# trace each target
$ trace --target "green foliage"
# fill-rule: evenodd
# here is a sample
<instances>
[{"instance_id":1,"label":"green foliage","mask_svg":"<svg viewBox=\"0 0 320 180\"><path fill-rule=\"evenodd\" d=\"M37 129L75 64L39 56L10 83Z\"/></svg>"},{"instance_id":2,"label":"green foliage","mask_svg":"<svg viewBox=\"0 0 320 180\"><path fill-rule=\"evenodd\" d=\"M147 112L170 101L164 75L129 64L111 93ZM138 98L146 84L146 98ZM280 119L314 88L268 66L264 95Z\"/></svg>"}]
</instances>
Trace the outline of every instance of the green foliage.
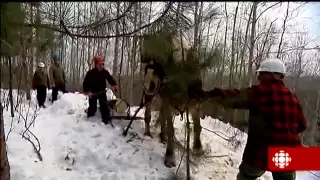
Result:
<instances>
[{"instance_id":1,"label":"green foliage","mask_svg":"<svg viewBox=\"0 0 320 180\"><path fill-rule=\"evenodd\" d=\"M51 49L56 44L55 39L56 36L52 30L46 28L34 27L30 27L24 26L24 20L26 13L23 8L22 3L9 2L7 3L0 3L1 13L1 46L0 53L1 55L10 56L18 55L22 49L35 47L40 49L40 53L44 53ZM34 28L37 28L37 37L35 37Z\"/></svg>"},{"instance_id":2,"label":"green foliage","mask_svg":"<svg viewBox=\"0 0 320 180\"><path fill-rule=\"evenodd\" d=\"M173 52L174 48L172 44L172 36L167 32L163 30L156 33L156 34L147 36L144 40L142 56L147 59L151 59L155 60L159 63L164 67L165 73L169 80L162 89L161 92L166 94L175 104L179 104L186 100L187 94L187 90L190 85L196 85L201 87L202 85L200 76L202 71L206 70L213 66L216 61L219 61L220 53L218 49L214 49L211 53L199 53L192 48L188 49L184 56L186 56L185 60L179 59L173 59ZM200 54L204 54L202 58Z\"/></svg>"},{"instance_id":3,"label":"green foliage","mask_svg":"<svg viewBox=\"0 0 320 180\"><path fill-rule=\"evenodd\" d=\"M44 28L39 28L38 32L39 32L38 36L39 40L38 44L34 44L40 48L40 52L46 52L51 49L57 44L54 32L51 30Z\"/></svg>"},{"instance_id":4,"label":"green foliage","mask_svg":"<svg viewBox=\"0 0 320 180\"><path fill-rule=\"evenodd\" d=\"M1 31L1 35L0 37L1 41L1 45L0 54L3 55L12 55L16 53L15 49L13 48L13 44L20 41L19 40L19 32L17 29L16 23L23 23L24 13L21 7L21 3L11 2L1 2L0 5Z\"/></svg>"},{"instance_id":5,"label":"green foliage","mask_svg":"<svg viewBox=\"0 0 320 180\"><path fill-rule=\"evenodd\" d=\"M158 62L162 64L166 64L172 50L171 42L164 39L169 39L170 37L169 33L168 33L164 31L160 31L156 33L155 34L146 36L144 39L143 44L144 45L143 52L143 56L148 57L153 57L151 58L157 59Z\"/></svg>"},{"instance_id":6,"label":"green foliage","mask_svg":"<svg viewBox=\"0 0 320 180\"><path fill-rule=\"evenodd\" d=\"M204 47L200 47L199 50L200 57L199 58L201 61L203 66L208 67L216 67L220 65L222 61L222 56L221 51L222 53L222 48L218 46L208 50Z\"/></svg>"}]
</instances>

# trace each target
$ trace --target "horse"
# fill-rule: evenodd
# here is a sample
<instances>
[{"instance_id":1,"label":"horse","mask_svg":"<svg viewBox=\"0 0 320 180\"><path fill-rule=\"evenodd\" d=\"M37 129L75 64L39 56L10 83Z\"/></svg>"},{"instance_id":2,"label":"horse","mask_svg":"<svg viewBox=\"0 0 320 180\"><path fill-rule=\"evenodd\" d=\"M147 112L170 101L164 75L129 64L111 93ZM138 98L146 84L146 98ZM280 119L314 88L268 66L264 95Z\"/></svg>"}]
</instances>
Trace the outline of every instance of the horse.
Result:
<instances>
[{"instance_id":1,"label":"horse","mask_svg":"<svg viewBox=\"0 0 320 180\"><path fill-rule=\"evenodd\" d=\"M190 48L187 50L181 47L181 41L170 34L162 33L148 35L143 42L141 56L141 62L148 65L156 66L156 68L145 69L144 90L145 94L144 97L147 102L145 106L145 131L144 135L151 136L150 130L151 110L151 99L157 94L161 100L161 105L158 120L161 126L161 131L159 135L161 143L167 142L164 164L165 166L170 168L176 166L175 154L174 152L175 148L174 127L173 118L178 113L182 114L187 109L193 120L193 130L194 132L193 149L198 152L202 152L202 143L200 137L202 128L200 124L201 110L201 102L196 99L190 99L188 93L203 87L199 71L198 62L195 55L196 53L194 49ZM163 76L159 75L159 71L163 71L167 79L163 80ZM158 73L154 70L158 68ZM184 75L188 73L188 76ZM188 72L183 72L187 70Z\"/></svg>"}]
</instances>

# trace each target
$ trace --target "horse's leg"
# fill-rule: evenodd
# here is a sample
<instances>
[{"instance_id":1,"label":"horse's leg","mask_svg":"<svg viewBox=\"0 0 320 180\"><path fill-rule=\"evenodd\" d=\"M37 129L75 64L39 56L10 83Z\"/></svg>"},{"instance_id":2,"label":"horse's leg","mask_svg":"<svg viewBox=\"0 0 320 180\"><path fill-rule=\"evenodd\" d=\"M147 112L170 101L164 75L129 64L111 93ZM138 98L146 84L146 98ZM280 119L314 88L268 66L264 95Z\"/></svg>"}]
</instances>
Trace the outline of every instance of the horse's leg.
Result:
<instances>
[{"instance_id":1,"label":"horse's leg","mask_svg":"<svg viewBox=\"0 0 320 180\"><path fill-rule=\"evenodd\" d=\"M167 123L167 137L168 135L167 143L167 147L165 156L165 160L164 162L165 166L169 167L169 168L177 166L176 165L176 163L174 151L175 147L174 146L174 131L173 120L172 109L169 103L167 103L163 102L164 113L164 117Z\"/></svg>"},{"instance_id":2,"label":"horse's leg","mask_svg":"<svg viewBox=\"0 0 320 180\"><path fill-rule=\"evenodd\" d=\"M163 104L161 103L160 111L159 114L158 121L160 121L161 128L161 132L159 134L160 141L161 143L165 143L167 140L166 124L165 111Z\"/></svg>"},{"instance_id":3,"label":"horse's leg","mask_svg":"<svg viewBox=\"0 0 320 180\"><path fill-rule=\"evenodd\" d=\"M197 104L194 106L193 107L191 113L194 125L193 129L194 131L194 137L193 148L196 152L200 152L202 151L202 147L201 138L200 139L202 129L200 119L200 115L201 109L199 105Z\"/></svg>"},{"instance_id":4,"label":"horse's leg","mask_svg":"<svg viewBox=\"0 0 320 180\"><path fill-rule=\"evenodd\" d=\"M144 135L147 136L152 137L150 130L151 114L151 113L152 97L145 97L145 101L147 101L147 103L145 105L145 115L144 119L145 123L145 130Z\"/></svg>"}]
</instances>

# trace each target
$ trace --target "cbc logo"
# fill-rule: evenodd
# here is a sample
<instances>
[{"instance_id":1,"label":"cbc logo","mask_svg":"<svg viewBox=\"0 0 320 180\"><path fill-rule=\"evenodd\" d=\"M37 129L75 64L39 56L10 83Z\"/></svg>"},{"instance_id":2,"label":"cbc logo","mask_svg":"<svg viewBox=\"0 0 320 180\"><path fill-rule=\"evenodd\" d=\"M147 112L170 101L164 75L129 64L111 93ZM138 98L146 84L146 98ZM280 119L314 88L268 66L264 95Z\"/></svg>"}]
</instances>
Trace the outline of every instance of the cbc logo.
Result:
<instances>
[{"instance_id":1,"label":"cbc logo","mask_svg":"<svg viewBox=\"0 0 320 180\"><path fill-rule=\"evenodd\" d=\"M274 161L275 166L276 166L281 169L282 169L288 166L289 164L292 160L292 159L289 154L282 150L281 150L277 153L275 153L272 159L273 163Z\"/></svg>"}]
</instances>

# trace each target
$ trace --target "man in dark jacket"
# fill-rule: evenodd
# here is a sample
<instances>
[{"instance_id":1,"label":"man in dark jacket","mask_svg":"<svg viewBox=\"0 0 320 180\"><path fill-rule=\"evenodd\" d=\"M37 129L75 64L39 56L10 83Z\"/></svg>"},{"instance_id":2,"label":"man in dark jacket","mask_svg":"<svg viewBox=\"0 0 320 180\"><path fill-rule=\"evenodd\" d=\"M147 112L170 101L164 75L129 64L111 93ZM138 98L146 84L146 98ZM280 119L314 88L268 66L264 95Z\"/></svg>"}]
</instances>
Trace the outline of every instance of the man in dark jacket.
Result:
<instances>
[{"instance_id":1,"label":"man in dark jacket","mask_svg":"<svg viewBox=\"0 0 320 180\"><path fill-rule=\"evenodd\" d=\"M36 89L37 93L37 98L38 104L40 108L45 108L46 106L44 105L46 98L47 92L47 88L49 85L49 78L47 73L45 69L45 64L42 62L41 61L38 65L38 67L35 72L32 81L32 85L33 89Z\"/></svg>"},{"instance_id":2,"label":"man in dark jacket","mask_svg":"<svg viewBox=\"0 0 320 180\"><path fill-rule=\"evenodd\" d=\"M93 59L93 60L95 64L94 68L88 71L83 82L83 91L88 97L89 95L89 107L87 112L87 116L89 117L94 116L95 113L97 109L97 100L99 100L101 116L102 116L102 121L106 124L108 124L110 120L110 113L109 108L107 104L107 99L105 90L106 88L106 80L112 86L114 91L118 91L118 86L116 82L112 76L110 74L104 67L104 61L103 57L99 56L98 56Z\"/></svg>"},{"instance_id":3,"label":"man in dark jacket","mask_svg":"<svg viewBox=\"0 0 320 180\"><path fill-rule=\"evenodd\" d=\"M66 80L65 73L63 67L62 68L59 62L58 63L59 59L58 56L54 55L52 57L52 63L49 69L49 78L52 90L52 102L57 101L58 91L63 91L61 92L66 93L66 89L65 84L66 86Z\"/></svg>"},{"instance_id":4,"label":"man in dark jacket","mask_svg":"<svg viewBox=\"0 0 320 180\"><path fill-rule=\"evenodd\" d=\"M218 88L208 91L201 90L194 94L190 93L191 98L209 98L227 108L240 109L249 109L248 134L247 143L243 155L242 162L239 168L239 172L237 176L237 180L254 180L261 176L268 170L267 165L268 147L276 146L289 147L302 146L300 136L306 128L306 122L298 97L288 88L284 85L283 80L285 72L285 66L280 59L267 59L261 63L258 73L258 77L259 83L250 87L238 90L234 89L227 90ZM295 171L291 172L272 172L273 180L295 180ZM245 122L237 122L241 124L245 124Z\"/></svg>"}]
</instances>

